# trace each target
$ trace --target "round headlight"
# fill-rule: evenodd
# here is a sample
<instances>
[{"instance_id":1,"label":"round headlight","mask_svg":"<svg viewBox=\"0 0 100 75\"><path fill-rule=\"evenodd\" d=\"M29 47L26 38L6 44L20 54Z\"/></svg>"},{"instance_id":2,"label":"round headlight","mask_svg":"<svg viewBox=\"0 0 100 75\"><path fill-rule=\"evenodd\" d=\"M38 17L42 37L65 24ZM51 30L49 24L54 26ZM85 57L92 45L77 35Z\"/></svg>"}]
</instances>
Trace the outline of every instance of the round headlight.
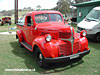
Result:
<instances>
[{"instance_id":1,"label":"round headlight","mask_svg":"<svg viewBox=\"0 0 100 75\"><path fill-rule=\"evenodd\" d=\"M47 35L46 37L46 41L49 41L47 42L51 41L52 38L51 35Z\"/></svg>"},{"instance_id":2,"label":"round headlight","mask_svg":"<svg viewBox=\"0 0 100 75\"><path fill-rule=\"evenodd\" d=\"M86 36L86 32L84 30L83 34L84 38Z\"/></svg>"},{"instance_id":3,"label":"round headlight","mask_svg":"<svg viewBox=\"0 0 100 75\"><path fill-rule=\"evenodd\" d=\"M80 33L81 36L84 37L86 36L87 32L84 30L83 29Z\"/></svg>"}]
</instances>

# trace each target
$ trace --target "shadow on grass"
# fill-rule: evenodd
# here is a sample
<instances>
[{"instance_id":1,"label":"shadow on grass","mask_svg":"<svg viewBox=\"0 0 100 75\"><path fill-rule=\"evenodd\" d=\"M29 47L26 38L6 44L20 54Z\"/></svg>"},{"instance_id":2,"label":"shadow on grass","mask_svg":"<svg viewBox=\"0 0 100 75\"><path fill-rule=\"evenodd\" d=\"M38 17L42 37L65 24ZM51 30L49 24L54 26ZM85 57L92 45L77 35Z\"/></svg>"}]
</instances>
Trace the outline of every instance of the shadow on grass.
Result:
<instances>
[{"instance_id":1,"label":"shadow on grass","mask_svg":"<svg viewBox=\"0 0 100 75\"><path fill-rule=\"evenodd\" d=\"M69 62L58 63L50 64L50 66L49 67L44 69L39 67L36 62L35 59L34 53L30 52L26 49L24 48L20 48L17 42L17 41L13 42L10 43L12 47L13 48L12 53L19 57L20 57L25 60L24 61L24 62L27 68L30 69L35 69L36 71L34 72L37 72L41 74L46 74L58 72L66 70L81 64L83 63L83 61L78 59L77 60L73 60L68 63Z\"/></svg>"},{"instance_id":2,"label":"shadow on grass","mask_svg":"<svg viewBox=\"0 0 100 75\"><path fill-rule=\"evenodd\" d=\"M100 50L100 42L93 41L95 40L93 39L88 38L89 46L92 48L96 50Z\"/></svg>"}]
</instances>

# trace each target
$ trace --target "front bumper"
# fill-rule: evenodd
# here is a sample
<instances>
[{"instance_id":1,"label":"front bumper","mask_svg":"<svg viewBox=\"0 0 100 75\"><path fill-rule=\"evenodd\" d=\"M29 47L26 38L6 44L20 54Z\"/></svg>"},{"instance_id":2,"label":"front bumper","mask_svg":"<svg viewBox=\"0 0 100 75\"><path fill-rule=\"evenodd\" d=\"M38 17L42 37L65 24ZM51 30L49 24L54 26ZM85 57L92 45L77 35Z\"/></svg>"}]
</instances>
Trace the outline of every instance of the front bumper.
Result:
<instances>
[{"instance_id":1,"label":"front bumper","mask_svg":"<svg viewBox=\"0 0 100 75\"><path fill-rule=\"evenodd\" d=\"M58 57L54 58L45 58L44 62L45 61L47 63L56 63L60 62L69 61L76 58L80 58L90 53L90 50L86 50L86 51L78 53L73 55L67 56Z\"/></svg>"}]
</instances>

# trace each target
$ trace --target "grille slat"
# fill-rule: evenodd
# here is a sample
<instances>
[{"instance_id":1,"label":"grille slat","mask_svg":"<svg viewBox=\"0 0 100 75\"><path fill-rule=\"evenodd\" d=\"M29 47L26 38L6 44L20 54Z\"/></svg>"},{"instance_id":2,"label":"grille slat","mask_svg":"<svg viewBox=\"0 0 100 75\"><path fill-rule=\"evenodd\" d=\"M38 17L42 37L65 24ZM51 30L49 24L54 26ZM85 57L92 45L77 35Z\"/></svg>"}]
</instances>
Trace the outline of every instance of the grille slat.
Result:
<instances>
[{"instance_id":1,"label":"grille slat","mask_svg":"<svg viewBox=\"0 0 100 75\"><path fill-rule=\"evenodd\" d=\"M70 42L65 42L67 43L59 46L60 52L61 53L65 55L63 56L65 56L78 53L79 49L80 50L79 46L79 42L74 42L73 49L73 54L72 51L72 47Z\"/></svg>"},{"instance_id":2,"label":"grille slat","mask_svg":"<svg viewBox=\"0 0 100 75\"><path fill-rule=\"evenodd\" d=\"M74 42L73 53L74 54L78 53L79 49L79 42L76 42L75 44Z\"/></svg>"},{"instance_id":3,"label":"grille slat","mask_svg":"<svg viewBox=\"0 0 100 75\"><path fill-rule=\"evenodd\" d=\"M59 38L62 38L67 39L71 37L71 33L69 32L59 32Z\"/></svg>"},{"instance_id":4,"label":"grille slat","mask_svg":"<svg viewBox=\"0 0 100 75\"><path fill-rule=\"evenodd\" d=\"M72 53L71 48L71 44L72 43L68 42L67 43L59 46L60 50L60 53L64 54L64 56L71 55L71 51Z\"/></svg>"}]
</instances>

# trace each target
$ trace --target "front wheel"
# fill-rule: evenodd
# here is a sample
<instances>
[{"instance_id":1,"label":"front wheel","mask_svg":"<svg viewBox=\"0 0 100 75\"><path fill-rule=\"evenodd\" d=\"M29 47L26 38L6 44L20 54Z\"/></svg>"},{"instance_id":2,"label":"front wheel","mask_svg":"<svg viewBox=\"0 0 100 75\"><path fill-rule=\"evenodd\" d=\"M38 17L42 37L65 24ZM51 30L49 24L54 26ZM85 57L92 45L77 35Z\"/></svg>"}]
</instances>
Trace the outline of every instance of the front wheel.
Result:
<instances>
[{"instance_id":1,"label":"front wheel","mask_svg":"<svg viewBox=\"0 0 100 75\"><path fill-rule=\"evenodd\" d=\"M36 57L37 63L39 66L44 68L48 67L48 64L44 61L44 57L39 48L36 48Z\"/></svg>"}]
</instances>

